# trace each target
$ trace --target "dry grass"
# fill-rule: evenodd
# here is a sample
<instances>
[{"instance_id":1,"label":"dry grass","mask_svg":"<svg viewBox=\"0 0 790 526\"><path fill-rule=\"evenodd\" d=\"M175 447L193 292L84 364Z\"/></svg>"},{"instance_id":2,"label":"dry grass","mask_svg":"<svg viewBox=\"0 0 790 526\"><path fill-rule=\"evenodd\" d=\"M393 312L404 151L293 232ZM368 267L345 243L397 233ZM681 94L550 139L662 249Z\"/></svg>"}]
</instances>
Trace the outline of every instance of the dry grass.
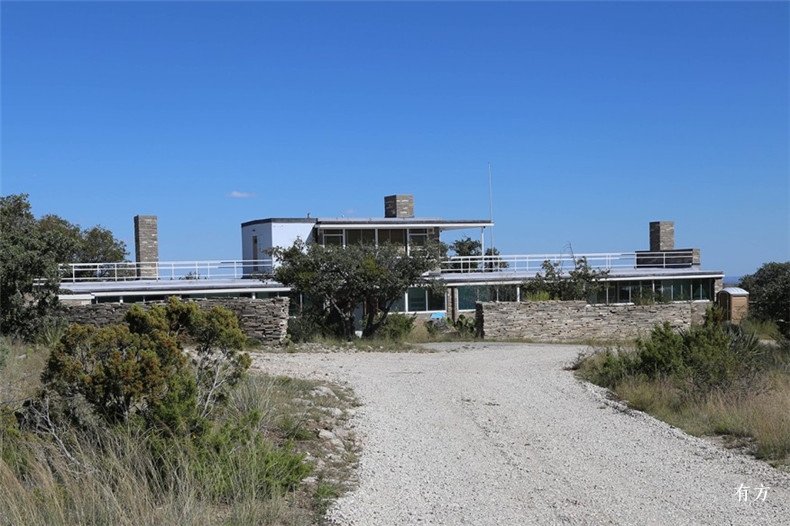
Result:
<instances>
[{"instance_id":1,"label":"dry grass","mask_svg":"<svg viewBox=\"0 0 790 526\"><path fill-rule=\"evenodd\" d=\"M612 391L632 408L640 410L696 436L718 436L724 438L724 442L734 447L744 448L747 452L776 465L786 465L790 454L790 374L774 371L761 376L747 389L737 388L726 391L713 391L701 397L687 396L687 392L680 388L668 379L647 380L639 377L629 377L620 382Z\"/></svg>"}]
</instances>

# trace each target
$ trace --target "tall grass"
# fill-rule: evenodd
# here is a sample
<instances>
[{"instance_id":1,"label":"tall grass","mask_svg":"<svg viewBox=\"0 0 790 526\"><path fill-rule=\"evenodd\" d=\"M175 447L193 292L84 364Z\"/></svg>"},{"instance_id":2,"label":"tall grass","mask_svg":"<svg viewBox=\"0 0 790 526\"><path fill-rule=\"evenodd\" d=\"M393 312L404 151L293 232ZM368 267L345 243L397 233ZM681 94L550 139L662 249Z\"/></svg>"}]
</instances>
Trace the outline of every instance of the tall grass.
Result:
<instances>
[{"instance_id":1,"label":"tall grass","mask_svg":"<svg viewBox=\"0 0 790 526\"><path fill-rule=\"evenodd\" d=\"M171 463L169 472L179 474L174 477L161 477L155 460L144 446L145 438L131 434L115 434L111 447L97 447L94 443L77 440L77 450L72 453L78 464L64 457L60 452L45 444L36 444L28 450L24 473L14 473L4 461L0 461L0 483L4 489L0 494L0 521L7 524L44 525L58 524L113 525L181 524L210 525L226 523L249 524L310 524L310 518L306 511L283 505L285 497L281 494L263 496L255 493L255 484L249 484L249 478L257 475L238 470L230 480L232 491L236 492L233 502L224 505L212 502L201 495L201 488L207 481L195 479L188 455L175 455L166 460Z\"/></svg>"}]
</instances>

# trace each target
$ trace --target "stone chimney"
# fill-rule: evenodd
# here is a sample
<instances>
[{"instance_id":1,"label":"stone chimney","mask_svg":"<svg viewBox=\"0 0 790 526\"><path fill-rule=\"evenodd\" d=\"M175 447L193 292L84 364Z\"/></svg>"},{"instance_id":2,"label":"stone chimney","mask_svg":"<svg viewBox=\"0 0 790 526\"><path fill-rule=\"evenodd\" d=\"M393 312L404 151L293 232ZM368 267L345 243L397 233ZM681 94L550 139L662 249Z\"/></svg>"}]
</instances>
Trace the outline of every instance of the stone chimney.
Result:
<instances>
[{"instance_id":1,"label":"stone chimney","mask_svg":"<svg viewBox=\"0 0 790 526\"><path fill-rule=\"evenodd\" d=\"M414 218L414 206L413 195L403 194L399 194L384 197L385 209L385 218Z\"/></svg>"},{"instance_id":2,"label":"stone chimney","mask_svg":"<svg viewBox=\"0 0 790 526\"><path fill-rule=\"evenodd\" d=\"M157 216L147 216L139 215L134 217L135 237L135 255L137 264L137 278L157 278L158 276L158 238L158 223ZM153 265L141 265L141 263L153 263Z\"/></svg>"},{"instance_id":3,"label":"stone chimney","mask_svg":"<svg viewBox=\"0 0 790 526\"><path fill-rule=\"evenodd\" d=\"M650 251L653 252L670 251L674 250L674 221L657 221L650 223Z\"/></svg>"}]
</instances>

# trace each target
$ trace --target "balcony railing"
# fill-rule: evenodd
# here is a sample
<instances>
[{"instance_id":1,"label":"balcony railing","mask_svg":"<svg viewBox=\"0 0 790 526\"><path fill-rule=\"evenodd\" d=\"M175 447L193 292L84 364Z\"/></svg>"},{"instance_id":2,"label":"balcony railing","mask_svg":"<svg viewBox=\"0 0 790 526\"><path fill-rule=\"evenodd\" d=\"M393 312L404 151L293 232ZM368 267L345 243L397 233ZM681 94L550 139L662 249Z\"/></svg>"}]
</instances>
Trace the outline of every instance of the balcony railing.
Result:
<instances>
[{"instance_id":1,"label":"balcony railing","mask_svg":"<svg viewBox=\"0 0 790 526\"><path fill-rule=\"evenodd\" d=\"M61 266L61 281L66 282L161 280L233 279L267 277L271 275L273 266L272 259L251 260L180 261L160 262L79 263ZM603 270L631 269L642 267L674 268L691 266L693 250L676 250L667 252L632 252L616 253L566 254L501 255L491 256L453 256L442 261L440 267L442 274L493 272L518 273L539 273L545 260L560 265L566 272L574 268L575 261L584 257L591 268Z\"/></svg>"},{"instance_id":2,"label":"balcony railing","mask_svg":"<svg viewBox=\"0 0 790 526\"><path fill-rule=\"evenodd\" d=\"M82 263L61 265L61 282L118 281L135 281L143 279L156 280L206 280L253 278L266 275L271 273L272 263L271 259L254 260L181 261L159 262Z\"/></svg>"},{"instance_id":3,"label":"balcony railing","mask_svg":"<svg viewBox=\"0 0 790 526\"><path fill-rule=\"evenodd\" d=\"M484 256L454 256L443 261L441 265L441 273L490 272L532 273L541 271L545 261L560 265L563 270L568 271L574 269L577 260L584 258L591 269L606 270L645 268L669 268L690 267L694 253L693 250L676 250L674 251L573 254L490 255Z\"/></svg>"}]
</instances>

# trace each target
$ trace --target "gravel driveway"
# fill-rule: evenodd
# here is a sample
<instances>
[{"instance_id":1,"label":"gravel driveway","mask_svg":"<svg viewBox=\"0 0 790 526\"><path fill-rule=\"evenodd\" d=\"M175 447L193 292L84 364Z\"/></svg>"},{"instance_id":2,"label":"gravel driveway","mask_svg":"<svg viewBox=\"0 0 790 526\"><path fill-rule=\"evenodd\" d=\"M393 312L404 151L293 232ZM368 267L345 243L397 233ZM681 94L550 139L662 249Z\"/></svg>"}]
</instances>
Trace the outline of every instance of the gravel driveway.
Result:
<instances>
[{"instance_id":1,"label":"gravel driveway","mask_svg":"<svg viewBox=\"0 0 790 526\"><path fill-rule=\"evenodd\" d=\"M575 346L492 343L429 344L434 353L403 353L260 354L255 357L255 366L269 373L333 380L352 386L362 404L352 422L362 443L358 489L339 499L327 514L331 523L355 526L433 524L451 525L600 524L716 524L790 524L790 476L746 456L687 435L674 428L608 400L601 389L579 382L564 368L584 348Z\"/></svg>"}]
</instances>

